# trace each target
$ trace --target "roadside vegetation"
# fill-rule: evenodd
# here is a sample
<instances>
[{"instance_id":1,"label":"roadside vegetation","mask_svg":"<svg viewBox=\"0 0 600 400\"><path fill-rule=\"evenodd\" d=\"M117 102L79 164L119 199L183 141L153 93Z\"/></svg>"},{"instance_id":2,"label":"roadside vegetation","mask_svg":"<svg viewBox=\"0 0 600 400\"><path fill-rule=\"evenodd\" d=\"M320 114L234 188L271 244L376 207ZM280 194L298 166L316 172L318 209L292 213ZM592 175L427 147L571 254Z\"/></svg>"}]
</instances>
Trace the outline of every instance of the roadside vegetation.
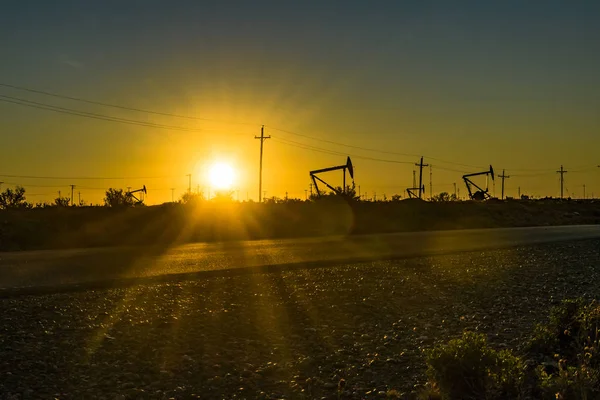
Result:
<instances>
[{"instance_id":1,"label":"roadside vegetation","mask_svg":"<svg viewBox=\"0 0 600 400\"><path fill-rule=\"evenodd\" d=\"M537 326L520 356L509 350L496 351L488 345L485 335L466 331L461 338L452 340L429 351L427 357L429 385L421 394L421 399L544 399L583 400L600 398L600 304L595 301L586 304L583 300L566 300L552 310L548 322Z\"/></svg>"}]
</instances>

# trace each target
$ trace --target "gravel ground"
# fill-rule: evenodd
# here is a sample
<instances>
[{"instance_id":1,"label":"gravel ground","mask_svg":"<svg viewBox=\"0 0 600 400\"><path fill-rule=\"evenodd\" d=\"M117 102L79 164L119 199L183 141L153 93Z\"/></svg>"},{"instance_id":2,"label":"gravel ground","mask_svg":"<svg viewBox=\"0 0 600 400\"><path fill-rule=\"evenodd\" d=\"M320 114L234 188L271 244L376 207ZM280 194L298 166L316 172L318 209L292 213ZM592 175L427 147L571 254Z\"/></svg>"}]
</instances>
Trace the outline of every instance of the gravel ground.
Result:
<instances>
[{"instance_id":1,"label":"gravel ground","mask_svg":"<svg viewBox=\"0 0 600 400\"><path fill-rule=\"evenodd\" d=\"M460 336L464 328L486 333L495 348L519 348L536 323L543 321L550 307L564 298L581 296L593 298L600 294L600 240L590 240L388 262L379 262L274 273L224 277L74 293L0 299L0 397L7 399L49 398L70 399L167 399L171 398L246 399L382 398L390 388L407 395L426 380L423 351L436 343ZM341 378L347 383L339 394L337 387Z\"/></svg>"}]
</instances>

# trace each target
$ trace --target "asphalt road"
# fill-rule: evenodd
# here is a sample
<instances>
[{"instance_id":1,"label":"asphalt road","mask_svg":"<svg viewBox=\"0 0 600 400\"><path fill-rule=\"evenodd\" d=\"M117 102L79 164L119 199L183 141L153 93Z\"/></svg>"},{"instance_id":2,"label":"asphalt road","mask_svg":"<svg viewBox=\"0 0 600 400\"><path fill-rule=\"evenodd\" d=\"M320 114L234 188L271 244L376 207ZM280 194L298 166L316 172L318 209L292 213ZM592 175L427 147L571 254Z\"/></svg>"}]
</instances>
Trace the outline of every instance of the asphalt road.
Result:
<instances>
[{"instance_id":1,"label":"asphalt road","mask_svg":"<svg viewBox=\"0 0 600 400\"><path fill-rule=\"evenodd\" d=\"M134 283L140 280L158 280L217 274L233 274L274 269L333 265L341 263L390 259L498 248L548 242L600 238L600 225L460 230L399 233L393 234L338 237L194 244L172 247L140 247L21 252L17 253L0 253L0 296L38 290L74 289L87 287Z\"/></svg>"}]
</instances>

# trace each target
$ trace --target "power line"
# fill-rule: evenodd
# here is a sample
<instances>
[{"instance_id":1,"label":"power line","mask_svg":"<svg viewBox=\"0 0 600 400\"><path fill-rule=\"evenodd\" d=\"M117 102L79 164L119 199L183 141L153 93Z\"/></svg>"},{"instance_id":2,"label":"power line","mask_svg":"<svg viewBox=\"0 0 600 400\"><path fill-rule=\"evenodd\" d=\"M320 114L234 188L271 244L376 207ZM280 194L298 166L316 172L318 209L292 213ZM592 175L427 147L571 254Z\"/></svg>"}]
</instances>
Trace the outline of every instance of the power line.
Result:
<instances>
[{"instance_id":1,"label":"power line","mask_svg":"<svg viewBox=\"0 0 600 400\"><path fill-rule=\"evenodd\" d=\"M285 139L280 139L272 136L273 141L291 146L322 153L326 154L335 155L340 155L344 156L349 154L341 152L313 146L309 145L302 144L298 142L292 141Z\"/></svg>"},{"instance_id":2,"label":"power line","mask_svg":"<svg viewBox=\"0 0 600 400\"><path fill-rule=\"evenodd\" d=\"M358 159L362 159L382 162L402 164L413 164L413 162L407 161L392 160L358 155L349 153L344 153L331 150L303 144L301 143L285 139L274 139L276 142L299 148L336 155L347 155Z\"/></svg>"},{"instance_id":3,"label":"power line","mask_svg":"<svg viewBox=\"0 0 600 400\"><path fill-rule=\"evenodd\" d=\"M413 154L407 153L402 153L371 148L359 146L351 145L339 142L333 141L291 131L273 127L270 126L269 128L276 131L309 139L326 143L367 151L380 153L385 154L396 155L408 157L420 157L420 155ZM428 158L444 163L461 166L477 168L482 167L468 164L459 163L448 161L441 159L427 156Z\"/></svg>"},{"instance_id":4,"label":"power line","mask_svg":"<svg viewBox=\"0 0 600 400\"><path fill-rule=\"evenodd\" d=\"M270 129L280 132L330 144L372 152L409 157L421 157L418 155L414 154L389 151L361 146L351 145L345 143L333 141L309 135L269 126ZM513 174L513 176L535 176L554 173L554 169L524 169L512 168L513 171L532 172L539 172L541 173L527 174ZM427 156L425 157L442 163L464 167L477 168L483 168L478 165L460 163L446 160L435 157ZM571 171L575 172L581 172L599 167L596 165L587 165L579 169ZM465 171L447 168L435 167L438 168L456 172L468 172ZM306 146L311 146L306 144L290 141L292 140L284 139L290 142L300 144ZM331 151L330 150L319 148L321 150Z\"/></svg>"},{"instance_id":5,"label":"power line","mask_svg":"<svg viewBox=\"0 0 600 400\"><path fill-rule=\"evenodd\" d=\"M55 106L50 104L42 103L14 97L10 96L0 95L0 101L24 106L39 109L65 114L82 117L126 124L163 129L167 129L190 132L207 132L203 129L191 128L153 123L101 114L87 112L68 108Z\"/></svg>"},{"instance_id":6,"label":"power line","mask_svg":"<svg viewBox=\"0 0 600 400\"><path fill-rule=\"evenodd\" d=\"M72 96L62 95L55 93L8 84L4 83L0 83L0 86L32 93L43 94L43 95L91 104L120 109L145 113L180 118L194 120L210 121L222 123L257 126L257 124L246 122L233 122L229 121L227 122L208 118L162 112L131 107L95 101Z\"/></svg>"},{"instance_id":7,"label":"power line","mask_svg":"<svg viewBox=\"0 0 600 400\"><path fill-rule=\"evenodd\" d=\"M373 157L364 156L322 148L320 147L309 145L291 140L274 137L273 140L280 143L295 147L322 153L334 155L350 156L354 158L382 162L402 164L413 164L414 162L409 161L405 161L385 159ZM461 173L465 173L469 171L455 169L436 165L436 168L447 171Z\"/></svg>"},{"instance_id":8,"label":"power line","mask_svg":"<svg viewBox=\"0 0 600 400\"><path fill-rule=\"evenodd\" d=\"M124 180L147 179L166 179L183 178L183 176L165 176L157 177L159 176L151 177L97 177L81 176L77 177L52 176L44 176L22 175L12 175L0 174L0 177L12 178L25 179L36 179L53 180L51 179L60 180Z\"/></svg>"},{"instance_id":9,"label":"power line","mask_svg":"<svg viewBox=\"0 0 600 400\"><path fill-rule=\"evenodd\" d=\"M552 171L549 170L545 172L526 174L513 174L510 176L519 177L536 177L545 175L554 174L555 173L553 169Z\"/></svg>"},{"instance_id":10,"label":"power line","mask_svg":"<svg viewBox=\"0 0 600 400\"><path fill-rule=\"evenodd\" d=\"M94 113L42 103L11 96L0 95L0 101L33 108L87 118L140 126L189 132L208 132L202 129L161 124ZM225 121L202 117L198 117L150 110L107 103L70 96L3 83L0 86L33 93L96 105L138 112L194 120L210 121L231 124L256 126L257 124L247 122ZM372 152L409 157L420 157L415 154L395 152L347 144L274 127L269 128L280 132L330 144ZM546 171L532 174L512 174L521 177L546 175L555 171L540 169L522 169L512 168L513 171L523 171L527 172ZM427 158L446 164L454 165L472 168L481 168L481 166L454 162L434 157L427 156ZM346 154L295 142L303 148L333 154ZM405 162L393 160L387 160L371 157L354 155L353 157L377 161L399 163ZM445 168L437 166L437 168L457 172L466 172L455 169ZM574 172L583 172L593 167L586 167L580 170L570 170Z\"/></svg>"}]
</instances>

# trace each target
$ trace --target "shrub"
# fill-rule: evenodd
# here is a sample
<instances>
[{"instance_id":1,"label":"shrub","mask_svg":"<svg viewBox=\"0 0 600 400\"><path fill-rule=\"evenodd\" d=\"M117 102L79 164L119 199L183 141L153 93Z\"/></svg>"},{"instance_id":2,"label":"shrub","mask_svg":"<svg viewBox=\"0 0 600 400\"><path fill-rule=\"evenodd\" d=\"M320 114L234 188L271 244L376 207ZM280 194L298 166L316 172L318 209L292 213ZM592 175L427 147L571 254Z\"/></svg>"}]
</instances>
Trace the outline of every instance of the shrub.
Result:
<instances>
[{"instance_id":1,"label":"shrub","mask_svg":"<svg viewBox=\"0 0 600 400\"><path fill-rule=\"evenodd\" d=\"M70 198L66 197L57 197L54 201L54 205L58 207L68 207L70 204Z\"/></svg>"},{"instance_id":2,"label":"shrub","mask_svg":"<svg viewBox=\"0 0 600 400\"><path fill-rule=\"evenodd\" d=\"M561 359L558 363L558 373L548 373L544 367L540 365L536 370L538 378L539 393L539 397L543 399L597 399L600 395L598 388L600 382L598 371L585 365L572 366L568 366L565 359Z\"/></svg>"},{"instance_id":3,"label":"shrub","mask_svg":"<svg viewBox=\"0 0 600 400\"><path fill-rule=\"evenodd\" d=\"M191 192L187 191L189 192L184 193L181 198L181 203L186 204L196 204L204 200L203 194Z\"/></svg>"},{"instance_id":4,"label":"shrub","mask_svg":"<svg viewBox=\"0 0 600 400\"><path fill-rule=\"evenodd\" d=\"M32 205L26 201L25 194L25 188L18 186L14 190L7 188L4 192L0 193L0 209L21 209L32 208Z\"/></svg>"},{"instance_id":5,"label":"shrub","mask_svg":"<svg viewBox=\"0 0 600 400\"><path fill-rule=\"evenodd\" d=\"M462 338L450 341L445 345L438 346L429 352L427 359L428 367L428 374L432 387L436 389L442 399L489 399L518 398L524 376L521 360L509 351L497 351L489 347L483 335L469 332L465 332Z\"/></svg>"},{"instance_id":6,"label":"shrub","mask_svg":"<svg viewBox=\"0 0 600 400\"><path fill-rule=\"evenodd\" d=\"M558 306L552 309L549 322L543 325L538 325L526 350L530 358L546 361L536 369L539 388L542 398L582 399L600 398L600 373L598 369L600 365L600 305L596 300L586 305L582 299L564 301ZM551 363L546 360L557 360Z\"/></svg>"},{"instance_id":7,"label":"shrub","mask_svg":"<svg viewBox=\"0 0 600 400\"><path fill-rule=\"evenodd\" d=\"M532 358L553 358L556 353L570 364L578 362L583 351L589 354L588 361L593 368L600 368L600 356L595 350L600 338L600 305L596 300L586 305L582 299L576 300L565 300L559 306L552 308L549 323L536 326L533 336L526 349Z\"/></svg>"},{"instance_id":8,"label":"shrub","mask_svg":"<svg viewBox=\"0 0 600 400\"><path fill-rule=\"evenodd\" d=\"M127 192L125 192L121 189L109 188L106 192L104 202L105 206L112 207L121 207L134 206L135 202L132 196Z\"/></svg>"}]
</instances>

